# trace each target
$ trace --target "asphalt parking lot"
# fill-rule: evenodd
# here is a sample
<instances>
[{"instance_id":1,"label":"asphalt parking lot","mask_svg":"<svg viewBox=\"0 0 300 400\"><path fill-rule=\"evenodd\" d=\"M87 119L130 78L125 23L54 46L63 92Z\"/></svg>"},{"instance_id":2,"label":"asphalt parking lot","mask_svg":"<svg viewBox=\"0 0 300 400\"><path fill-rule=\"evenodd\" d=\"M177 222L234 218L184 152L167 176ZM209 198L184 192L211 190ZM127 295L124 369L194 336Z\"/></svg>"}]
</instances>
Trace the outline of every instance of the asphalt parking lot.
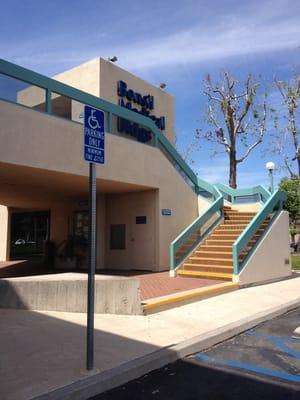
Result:
<instances>
[{"instance_id":1,"label":"asphalt parking lot","mask_svg":"<svg viewBox=\"0 0 300 400\"><path fill-rule=\"evenodd\" d=\"M300 398L300 340L291 338L295 328L300 326L300 307L298 309L260 325L231 339L203 352L192 355L117 388L92 398L93 400L138 399L187 399L191 400L202 399L207 400L244 399L273 399L295 400Z\"/></svg>"}]
</instances>

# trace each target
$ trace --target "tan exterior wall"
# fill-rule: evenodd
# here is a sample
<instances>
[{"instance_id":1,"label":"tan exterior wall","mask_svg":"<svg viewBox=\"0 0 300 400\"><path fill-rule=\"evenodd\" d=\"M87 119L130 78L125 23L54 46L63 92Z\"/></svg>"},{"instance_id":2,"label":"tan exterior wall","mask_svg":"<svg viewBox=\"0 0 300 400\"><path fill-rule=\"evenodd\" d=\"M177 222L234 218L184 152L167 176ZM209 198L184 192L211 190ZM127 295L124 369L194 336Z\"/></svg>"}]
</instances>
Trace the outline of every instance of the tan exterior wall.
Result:
<instances>
[{"instance_id":1,"label":"tan exterior wall","mask_svg":"<svg viewBox=\"0 0 300 400\"><path fill-rule=\"evenodd\" d=\"M55 75L53 79L111 102L118 105L119 99L117 88L118 81L122 80L127 83L128 88L140 93L142 96L150 94L154 97L154 109L150 112L157 117L164 116L166 123L166 129L161 132L174 144L175 131L174 122L174 100L173 96L126 71L114 64L101 58L96 58L62 73ZM17 102L29 107L33 107L45 103L45 91L37 87L30 87L18 92ZM83 105L73 100L71 102L71 119L78 122L82 121L79 115L83 113ZM57 104L57 113L59 116L64 114L62 108L67 107L68 109L69 105L66 100L65 103ZM133 108L141 109L139 105L132 103ZM58 95L53 93L52 98L58 100ZM53 103L53 110L56 109Z\"/></svg>"},{"instance_id":2,"label":"tan exterior wall","mask_svg":"<svg viewBox=\"0 0 300 400\"><path fill-rule=\"evenodd\" d=\"M9 245L9 211L7 207L2 205L0 205L0 261L6 261L8 257Z\"/></svg>"},{"instance_id":3,"label":"tan exterior wall","mask_svg":"<svg viewBox=\"0 0 300 400\"><path fill-rule=\"evenodd\" d=\"M13 178L18 180L26 167L35 168L38 173L28 176L28 185L32 185L38 175L49 177L38 182L39 190L57 194L70 195L69 191L77 190L81 184L86 192L86 181L88 174L88 164L82 160L82 126L73 122L58 118L16 105L0 101L0 117L1 121L0 134L2 146L0 148L0 160L13 168L22 167ZM124 185L128 185L128 191L139 191L149 189L158 189L156 218L158 222L157 248L158 268L163 269L169 269L169 244L178 234L198 216L198 198L159 149L114 135L106 134L106 165L97 168L97 178L100 190L107 191L113 187L114 191L118 193L118 186L125 192ZM58 231L54 236L59 239L65 235L66 229L60 221L59 213L67 215L60 199L56 205L61 211L55 212L56 207L52 206L53 216L57 221ZM170 208L173 216L167 217L161 215L161 208ZM24 190L32 200L34 197L32 192ZM50 199L50 194L45 194L46 198ZM78 181L81 176L85 178ZM6 204L2 202L0 197L0 204ZM33 208L39 205L32 205ZM47 203L43 203L43 208Z\"/></svg>"},{"instance_id":4,"label":"tan exterior wall","mask_svg":"<svg viewBox=\"0 0 300 400\"><path fill-rule=\"evenodd\" d=\"M210 201L203 197L199 195L198 198L198 205L199 215L212 204Z\"/></svg>"},{"instance_id":5,"label":"tan exterior wall","mask_svg":"<svg viewBox=\"0 0 300 400\"><path fill-rule=\"evenodd\" d=\"M105 264L107 268L118 269L141 269L154 270L158 270L158 261L156 258L157 232L156 203L157 191L153 190L138 192L122 194L106 195L106 238L107 236ZM110 250L110 224L125 224L126 228L126 244L124 250ZM136 216L146 216L146 224L136 224Z\"/></svg>"},{"instance_id":6,"label":"tan exterior wall","mask_svg":"<svg viewBox=\"0 0 300 400\"><path fill-rule=\"evenodd\" d=\"M291 276L290 244L289 235L289 217L288 212L282 211L266 234L254 253L250 258L239 275L235 279L242 285L246 285L259 282L275 280L281 278Z\"/></svg>"},{"instance_id":7,"label":"tan exterior wall","mask_svg":"<svg viewBox=\"0 0 300 400\"><path fill-rule=\"evenodd\" d=\"M97 248L97 261L96 268L101 269L105 268L105 261L106 239L107 241L106 234L106 196L102 194L98 193L97 196L97 234L96 238Z\"/></svg>"},{"instance_id":8,"label":"tan exterior wall","mask_svg":"<svg viewBox=\"0 0 300 400\"><path fill-rule=\"evenodd\" d=\"M58 74L52 78L56 80L71 86L99 97L100 81L100 62L99 57L62 73ZM25 105L29 107L33 107L39 104L43 104L45 101L45 91L37 87L32 86L18 92L17 101L19 103ZM52 98L58 97L54 92Z\"/></svg>"}]
</instances>

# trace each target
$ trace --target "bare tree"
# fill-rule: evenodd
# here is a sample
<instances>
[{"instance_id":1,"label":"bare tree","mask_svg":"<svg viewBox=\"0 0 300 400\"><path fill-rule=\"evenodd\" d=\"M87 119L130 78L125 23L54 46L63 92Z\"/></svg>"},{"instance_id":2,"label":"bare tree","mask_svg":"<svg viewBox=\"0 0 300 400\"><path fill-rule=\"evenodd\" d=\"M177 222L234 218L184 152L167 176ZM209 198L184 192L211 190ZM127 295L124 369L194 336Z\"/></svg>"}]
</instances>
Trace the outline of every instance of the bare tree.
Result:
<instances>
[{"instance_id":1,"label":"bare tree","mask_svg":"<svg viewBox=\"0 0 300 400\"><path fill-rule=\"evenodd\" d=\"M286 117L287 121L287 124L284 130L290 136L292 143L293 149L293 153L290 157L286 155L287 147L287 142L284 137L276 142L281 144L280 145L279 153L284 154L284 163L291 177L300 177L300 147L299 143L300 139L300 127L298 124L299 113L298 108L300 97L300 75L294 75L294 76L291 82L279 81L275 78L275 84L280 93L285 104L287 108L287 113ZM294 160L297 165L297 172L295 173L292 166Z\"/></svg>"},{"instance_id":2,"label":"bare tree","mask_svg":"<svg viewBox=\"0 0 300 400\"><path fill-rule=\"evenodd\" d=\"M264 92L261 105L258 102L258 89L259 85L250 73L245 81L242 85L227 72L222 73L220 82L213 83L210 75L206 77L204 93L208 99L208 107L207 112L208 120L208 124L213 127L213 131L204 132L200 129L195 133L198 138L203 137L207 140L223 147L229 158L229 186L233 188L237 188L237 166L245 160L250 154L262 141L266 131L267 106L266 105L266 92ZM240 156L237 155L238 151L242 153Z\"/></svg>"}]
</instances>

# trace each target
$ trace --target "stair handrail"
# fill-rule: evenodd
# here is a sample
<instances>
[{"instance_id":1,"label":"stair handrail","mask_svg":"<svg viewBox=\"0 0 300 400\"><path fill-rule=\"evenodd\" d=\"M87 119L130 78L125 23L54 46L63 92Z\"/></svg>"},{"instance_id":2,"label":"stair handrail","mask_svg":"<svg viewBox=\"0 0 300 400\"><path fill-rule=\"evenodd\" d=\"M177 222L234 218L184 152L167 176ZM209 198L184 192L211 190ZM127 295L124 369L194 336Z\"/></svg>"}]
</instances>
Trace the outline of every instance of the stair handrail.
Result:
<instances>
[{"instance_id":1,"label":"stair handrail","mask_svg":"<svg viewBox=\"0 0 300 400\"><path fill-rule=\"evenodd\" d=\"M220 212L219 217L208 226L206 230L196 242L189 248L189 252L191 251L203 241L207 234L223 217L223 213L224 199L217 187L213 187L213 194L215 199L213 203L206 209L170 243L170 271L174 272L177 266L176 259L176 252L186 241L191 235L191 234L197 230L209 220L215 213ZM185 255L181 258L184 259Z\"/></svg>"},{"instance_id":2,"label":"stair handrail","mask_svg":"<svg viewBox=\"0 0 300 400\"><path fill-rule=\"evenodd\" d=\"M270 198L271 194L263 185L258 185L253 187L247 188L237 188L235 189L220 183L218 183L215 185L221 192L221 193L225 194L231 197L231 200L226 199L233 204L237 203L236 202L236 198L238 197L251 196L258 195L260 200L260 202L264 203Z\"/></svg>"},{"instance_id":3,"label":"stair handrail","mask_svg":"<svg viewBox=\"0 0 300 400\"><path fill-rule=\"evenodd\" d=\"M246 258L240 263L239 260L240 255L245 248L249 242L253 237L267 217L275 212L275 218L283 208L283 204L286 200L287 196L285 192L280 191L276 191L271 195L263 206L252 220L246 227L234 243L232 248L233 256L233 260L234 274L239 274L249 257L255 250L262 238L262 236L250 250L248 253ZM270 226L274 222L274 218L272 218L268 226Z\"/></svg>"}]
</instances>

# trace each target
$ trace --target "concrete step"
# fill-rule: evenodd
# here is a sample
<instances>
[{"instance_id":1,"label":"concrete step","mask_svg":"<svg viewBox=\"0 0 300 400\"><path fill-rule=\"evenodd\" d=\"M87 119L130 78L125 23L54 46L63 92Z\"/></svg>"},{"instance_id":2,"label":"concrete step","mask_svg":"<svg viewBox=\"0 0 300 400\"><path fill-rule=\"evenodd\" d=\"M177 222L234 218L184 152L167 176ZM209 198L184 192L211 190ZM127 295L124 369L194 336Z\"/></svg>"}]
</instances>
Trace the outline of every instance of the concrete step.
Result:
<instances>
[{"instance_id":1,"label":"concrete step","mask_svg":"<svg viewBox=\"0 0 300 400\"><path fill-rule=\"evenodd\" d=\"M251 219L250 220L246 220L245 222L245 220L233 219L224 219L224 223L227 225L235 225L244 224L246 226L250 223Z\"/></svg>"},{"instance_id":2,"label":"concrete step","mask_svg":"<svg viewBox=\"0 0 300 400\"><path fill-rule=\"evenodd\" d=\"M203 257L192 256L188 258L187 263L198 263L204 265L223 265L232 266L233 263L232 258L216 258L218 257L213 258ZM185 264L186 263L182 264L185 265Z\"/></svg>"},{"instance_id":3,"label":"concrete step","mask_svg":"<svg viewBox=\"0 0 300 400\"><path fill-rule=\"evenodd\" d=\"M223 272L221 271L229 272L233 272L233 266L227 265L205 265L198 263L185 263L183 269L186 270L201 270L219 272Z\"/></svg>"},{"instance_id":4,"label":"concrete step","mask_svg":"<svg viewBox=\"0 0 300 400\"><path fill-rule=\"evenodd\" d=\"M198 248L199 252L201 250L213 252L231 252L232 254L232 245L215 245L203 244Z\"/></svg>"},{"instance_id":5,"label":"concrete step","mask_svg":"<svg viewBox=\"0 0 300 400\"><path fill-rule=\"evenodd\" d=\"M189 256L190 259L195 257L199 258L216 259L232 259L232 251L205 251L200 248L198 249L200 250L196 250L194 254L190 257Z\"/></svg>"},{"instance_id":6,"label":"concrete step","mask_svg":"<svg viewBox=\"0 0 300 400\"><path fill-rule=\"evenodd\" d=\"M238 236L245 230L243 229L221 229L219 228L214 231L214 234L220 234L218 233L222 234L225 233L236 234Z\"/></svg>"},{"instance_id":7,"label":"concrete step","mask_svg":"<svg viewBox=\"0 0 300 400\"><path fill-rule=\"evenodd\" d=\"M220 224L218 227L218 228L223 229L243 229L249 224L245 223L241 223L243 224Z\"/></svg>"}]
</instances>

